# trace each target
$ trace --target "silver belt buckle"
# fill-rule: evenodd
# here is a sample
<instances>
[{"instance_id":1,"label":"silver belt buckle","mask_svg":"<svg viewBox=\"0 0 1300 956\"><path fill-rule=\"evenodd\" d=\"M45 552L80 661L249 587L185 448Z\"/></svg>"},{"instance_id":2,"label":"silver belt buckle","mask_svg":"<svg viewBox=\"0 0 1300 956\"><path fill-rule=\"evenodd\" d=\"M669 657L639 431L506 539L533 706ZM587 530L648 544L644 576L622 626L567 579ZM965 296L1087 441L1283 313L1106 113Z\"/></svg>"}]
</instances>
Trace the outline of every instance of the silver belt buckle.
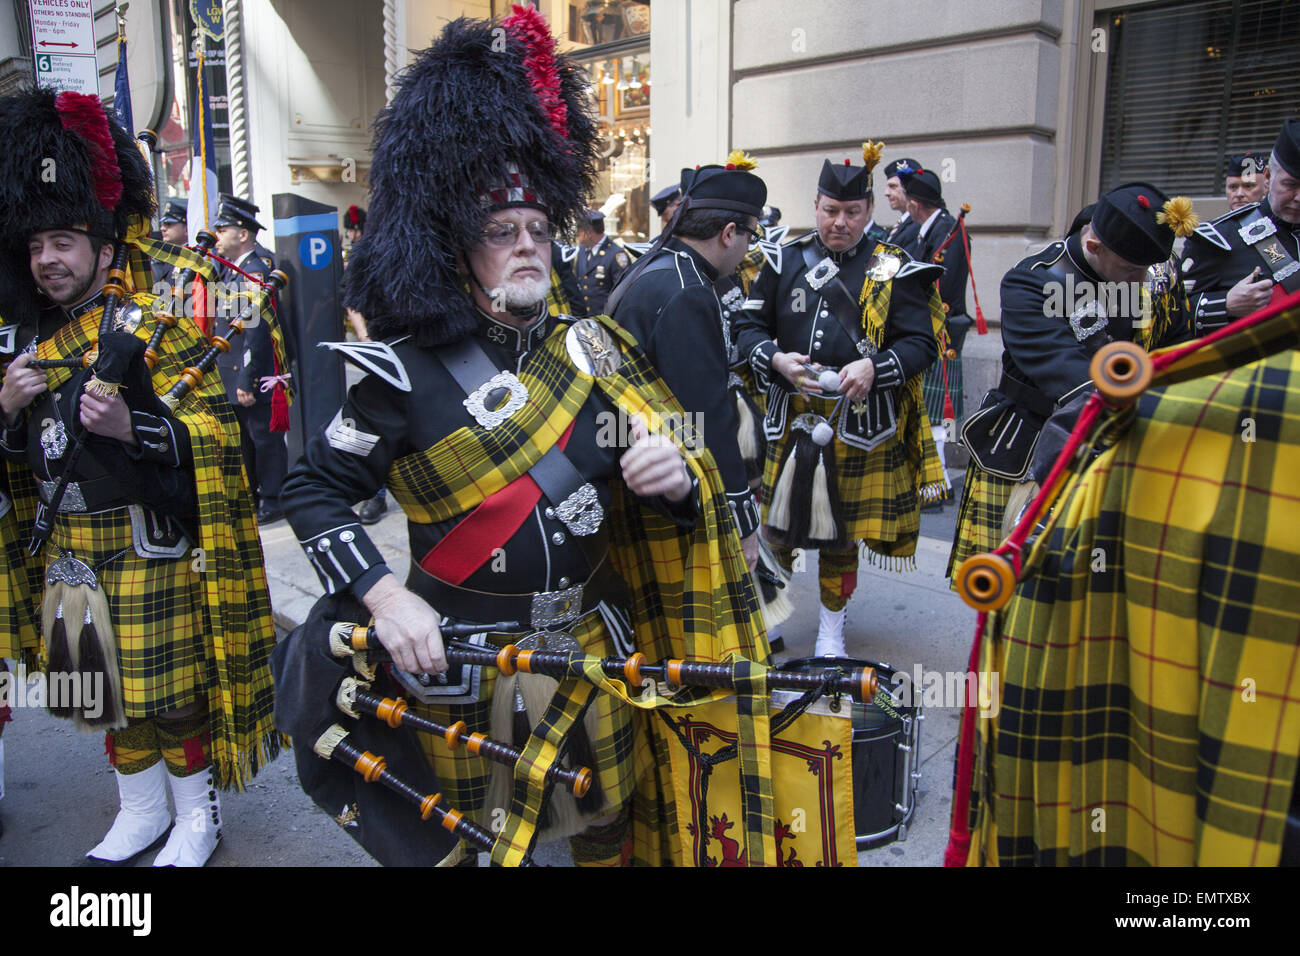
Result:
<instances>
[{"instance_id":1,"label":"silver belt buckle","mask_svg":"<svg viewBox=\"0 0 1300 956\"><path fill-rule=\"evenodd\" d=\"M569 529L574 535L585 536L595 533L601 525L604 515L603 509L599 502L596 490L591 483L585 483L565 498L555 509L556 515Z\"/></svg>"},{"instance_id":2,"label":"silver belt buckle","mask_svg":"<svg viewBox=\"0 0 1300 956\"><path fill-rule=\"evenodd\" d=\"M71 481L66 486L63 498L59 507L59 513L84 513L88 508L78 482ZM41 501L48 507L51 503L53 494L59 482L40 480L39 484Z\"/></svg>"},{"instance_id":3,"label":"silver belt buckle","mask_svg":"<svg viewBox=\"0 0 1300 956\"><path fill-rule=\"evenodd\" d=\"M535 629L548 629L561 627L579 620L582 614L582 601L584 585L578 585L561 590L535 593L532 598L530 616L530 626Z\"/></svg>"}]
</instances>

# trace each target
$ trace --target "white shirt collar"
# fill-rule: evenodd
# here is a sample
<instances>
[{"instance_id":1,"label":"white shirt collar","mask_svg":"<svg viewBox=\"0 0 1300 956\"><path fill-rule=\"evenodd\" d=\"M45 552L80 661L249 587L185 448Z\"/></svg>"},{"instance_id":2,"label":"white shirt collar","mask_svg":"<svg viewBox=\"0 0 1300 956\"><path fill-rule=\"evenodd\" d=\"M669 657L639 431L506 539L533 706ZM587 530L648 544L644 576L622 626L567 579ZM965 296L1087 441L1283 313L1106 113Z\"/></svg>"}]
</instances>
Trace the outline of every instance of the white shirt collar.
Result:
<instances>
[{"instance_id":1,"label":"white shirt collar","mask_svg":"<svg viewBox=\"0 0 1300 956\"><path fill-rule=\"evenodd\" d=\"M927 219L920 229L920 235L923 239L928 233L928 232L936 219L942 210L937 208Z\"/></svg>"}]
</instances>

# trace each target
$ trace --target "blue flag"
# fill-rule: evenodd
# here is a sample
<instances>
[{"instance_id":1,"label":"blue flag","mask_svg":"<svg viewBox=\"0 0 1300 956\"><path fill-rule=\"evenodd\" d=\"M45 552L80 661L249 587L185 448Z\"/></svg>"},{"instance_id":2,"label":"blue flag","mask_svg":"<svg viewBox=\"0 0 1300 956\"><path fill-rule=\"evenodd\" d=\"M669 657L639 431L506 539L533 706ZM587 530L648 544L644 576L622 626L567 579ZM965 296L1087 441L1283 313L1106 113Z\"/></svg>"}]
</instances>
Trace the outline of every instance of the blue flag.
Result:
<instances>
[{"instance_id":1,"label":"blue flag","mask_svg":"<svg viewBox=\"0 0 1300 956\"><path fill-rule=\"evenodd\" d=\"M128 134L134 136L136 131L133 120L126 52L127 44L125 37L119 37L118 44L118 54L114 86L114 94L113 107L117 114L119 120Z\"/></svg>"}]
</instances>

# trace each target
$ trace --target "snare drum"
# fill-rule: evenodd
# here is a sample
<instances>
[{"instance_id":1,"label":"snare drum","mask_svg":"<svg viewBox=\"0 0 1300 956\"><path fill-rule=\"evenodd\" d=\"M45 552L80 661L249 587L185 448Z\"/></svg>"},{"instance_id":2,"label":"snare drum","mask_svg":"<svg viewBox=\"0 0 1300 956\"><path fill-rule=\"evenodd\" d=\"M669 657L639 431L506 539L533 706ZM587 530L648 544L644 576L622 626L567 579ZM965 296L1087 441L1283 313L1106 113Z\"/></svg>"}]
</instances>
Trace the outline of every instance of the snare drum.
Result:
<instances>
[{"instance_id":1,"label":"snare drum","mask_svg":"<svg viewBox=\"0 0 1300 956\"><path fill-rule=\"evenodd\" d=\"M844 698L842 706L851 706L855 840L859 849L871 849L906 838L906 831L915 811L917 790L920 780L920 726L924 716L918 700L903 706L889 705L892 714L876 703L860 704ZM818 674L829 666L847 671L871 665L878 672L882 687L893 688L895 670L887 664L848 658L797 658L780 665L779 670Z\"/></svg>"}]
</instances>

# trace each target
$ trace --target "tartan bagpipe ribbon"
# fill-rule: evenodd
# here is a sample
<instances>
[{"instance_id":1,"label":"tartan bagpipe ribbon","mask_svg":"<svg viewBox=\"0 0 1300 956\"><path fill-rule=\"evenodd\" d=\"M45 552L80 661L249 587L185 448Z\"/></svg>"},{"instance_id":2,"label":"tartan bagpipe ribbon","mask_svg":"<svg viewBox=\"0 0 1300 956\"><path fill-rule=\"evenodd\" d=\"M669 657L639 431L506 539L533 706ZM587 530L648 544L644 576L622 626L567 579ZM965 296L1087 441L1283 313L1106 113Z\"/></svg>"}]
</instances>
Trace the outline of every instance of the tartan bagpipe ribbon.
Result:
<instances>
[{"instance_id":1,"label":"tartan bagpipe ribbon","mask_svg":"<svg viewBox=\"0 0 1300 956\"><path fill-rule=\"evenodd\" d=\"M219 378L209 375L172 412L189 434L194 463L202 560L194 604L200 609L212 743L212 757L219 786L240 788L279 751L280 739L272 724L272 692L269 657L275 638L260 542L244 475L238 426ZM186 367L195 364L208 346L192 321L182 316L161 340L152 379L156 395L165 394ZM44 359L83 355L96 343L102 309L95 309L65 324L50 338L39 342L36 357ZM37 498L26 461L7 463L18 517L27 528L34 521ZM26 598L39 607L42 572L34 559L28 562L29 580L35 582ZM54 391L69 380L75 369L55 368L46 371L48 387ZM147 317L152 314L153 296L140 293L131 296ZM145 320L134 330L137 337L147 341L154 328Z\"/></svg>"},{"instance_id":2,"label":"tartan bagpipe ribbon","mask_svg":"<svg viewBox=\"0 0 1300 956\"><path fill-rule=\"evenodd\" d=\"M1294 480L1300 456L1300 296L1296 293L1197 341L1151 353L1152 386L1134 406L1116 407L1094 394L1039 496L999 551L1022 582L1008 606L980 611L971 665L997 674L1003 697L996 717L975 722L973 710L963 716L948 864L1277 865L1300 753L1300 591L1293 570L1300 565L1300 498ZM1098 458L1076 453L1113 442ZM1021 559L1034 525L1038 538Z\"/></svg>"},{"instance_id":3,"label":"tartan bagpipe ribbon","mask_svg":"<svg viewBox=\"0 0 1300 956\"><path fill-rule=\"evenodd\" d=\"M140 293L154 288L148 259L182 269L193 269L195 273L194 300L193 310L203 322L194 324L206 335L210 332L206 293L210 283L219 293L217 264L224 265L258 288L266 288L262 278L244 271L213 253L203 255L190 248L153 239L148 233L148 222L135 218L130 226L125 241L129 248L128 269L131 288ZM273 347L274 374L259 384L264 391L273 387L271 432L286 432L289 427L288 410L294 398L285 343L274 296L263 295L259 304L259 319L267 324ZM155 307L176 315L184 314L184 307L172 299L176 291L187 297L190 290L174 290L167 288L156 292ZM232 316L239 313L240 296L221 297L218 293L216 307L230 309Z\"/></svg>"},{"instance_id":4,"label":"tartan bagpipe ribbon","mask_svg":"<svg viewBox=\"0 0 1300 956\"><path fill-rule=\"evenodd\" d=\"M712 661L736 659L767 661L769 652L758 606L716 466L710 454L671 429L668 423L688 420L629 335L607 317L590 318L612 337L619 352L618 369L595 378L575 367L564 343L569 324L561 322L517 375L527 390L526 405L491 431L473 425L458 430L430 448L395 461L388 477L388 487L413 522L442 522L464 514L526 473L561 437L595 387L626 417L641 416L650 432L667 435L677 444L699 486L700 515L692 529L684 529L637 503L617 485L611 501L611 563L630 588L638 649L651 660L673 657ZM579 717L591 684L641 709L688 706L723 697L725 692L684 693L668 698L607 678L600 672L597 659L575 655L572 676L561 684L552 708L530 738L516 772L514 805L500 834L494 860L517 863L532 845L545 775L565 730ZM759 813L746 819L754 827L751 843L774 847L771 815ZM770 802L770 778L754 779L755 792L768 792L758 803ZM671 794L659 794L670 808L656 819L671 818Z\"/></svg>"}]
</instances>

